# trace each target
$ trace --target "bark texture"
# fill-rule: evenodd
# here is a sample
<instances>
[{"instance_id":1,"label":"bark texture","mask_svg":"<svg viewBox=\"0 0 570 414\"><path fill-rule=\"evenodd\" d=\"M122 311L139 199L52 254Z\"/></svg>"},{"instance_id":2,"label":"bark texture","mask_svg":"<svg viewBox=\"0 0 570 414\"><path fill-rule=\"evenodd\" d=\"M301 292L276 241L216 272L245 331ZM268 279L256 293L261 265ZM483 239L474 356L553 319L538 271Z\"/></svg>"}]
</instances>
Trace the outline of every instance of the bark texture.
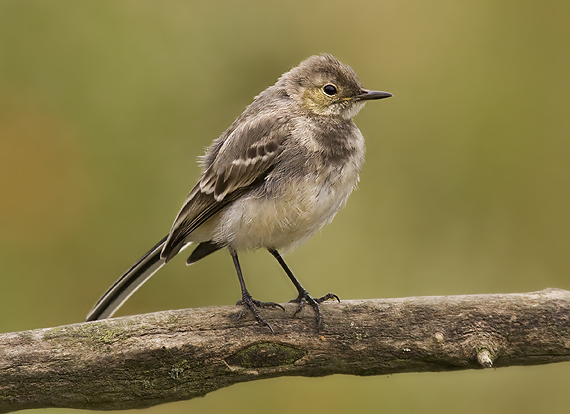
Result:
<instances>
[{"instance_id":1,"label":"bark texture","mask_svg":"<svg viewBox=\"0 0 570 414\"><path fill-rule=\"evenodd\" d=\"M0 335L0 412L47 407L65 407L101 410L142 408L166 402L190 399L235 383L281 376L322 376L334 374L370 375L410 372L443 371L551 363L570 360L570 292L550 289L535 293L359 300L323 303L324 325L322 331L317 333L313 310L308 307L292 319L296 304L284 304L285 310L261 310L276 331L275 336L248 315L236 322L235 317L240 308L231 306L170 311Z\"/></svg>"}]
</instances>

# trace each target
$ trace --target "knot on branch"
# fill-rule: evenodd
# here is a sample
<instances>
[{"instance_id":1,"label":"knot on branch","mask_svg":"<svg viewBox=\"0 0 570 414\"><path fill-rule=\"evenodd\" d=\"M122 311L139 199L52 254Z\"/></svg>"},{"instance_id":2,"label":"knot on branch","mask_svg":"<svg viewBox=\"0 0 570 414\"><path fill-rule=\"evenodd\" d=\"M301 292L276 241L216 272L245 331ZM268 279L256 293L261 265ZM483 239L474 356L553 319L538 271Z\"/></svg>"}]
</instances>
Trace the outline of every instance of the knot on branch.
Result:
<instances>
[{"instance_id":1,"label":"knot on branch","mask_svg":"<svg viewBox=\"0 0 570 414\"><path fill-rule=\"evenodd\" d=\"M230 367L251 368L261 368L274 367L288 365L292 365L308 353L307 351L290 346L290 345L272 342L261 342L247 345L225 359L225 361Z\"/></svg>"}]
</instances>

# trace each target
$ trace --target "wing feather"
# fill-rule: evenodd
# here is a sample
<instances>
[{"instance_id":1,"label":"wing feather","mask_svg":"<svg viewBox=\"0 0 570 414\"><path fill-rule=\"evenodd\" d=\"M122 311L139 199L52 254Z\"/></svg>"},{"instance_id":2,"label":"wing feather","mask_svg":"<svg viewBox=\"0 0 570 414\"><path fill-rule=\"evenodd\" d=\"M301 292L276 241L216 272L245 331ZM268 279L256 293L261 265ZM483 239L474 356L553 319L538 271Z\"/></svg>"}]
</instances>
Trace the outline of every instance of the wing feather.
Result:
<instances>
[{"instance_id":1,"label":"wing feather","mask_svg":"<svg viewBox=\"0 0 570 414\"><path fill-rule=\"evenodd\" d=\"M204 158L212 160L210 164L206 166L200 178L183 205L172 227L160 257L170 260L184 245L187 239L193 231L219 211L240 196L252 186L262 181L272 168L288 136L287 123L283 120L268 116L264 117L258 117L249 122L242 122L228 134L224 133L219 139L225 140L221 146L217 139Z\"/></svg>"}]
</instances>

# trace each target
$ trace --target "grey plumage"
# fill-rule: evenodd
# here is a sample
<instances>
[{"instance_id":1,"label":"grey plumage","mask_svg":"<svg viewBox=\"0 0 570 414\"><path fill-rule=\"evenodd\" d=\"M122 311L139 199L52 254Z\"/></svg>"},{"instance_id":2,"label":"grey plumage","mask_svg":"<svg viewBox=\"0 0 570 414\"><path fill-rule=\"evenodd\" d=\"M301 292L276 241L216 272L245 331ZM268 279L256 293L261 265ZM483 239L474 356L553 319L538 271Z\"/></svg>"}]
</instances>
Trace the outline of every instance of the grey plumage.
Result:
<instances>
[{"instance_id":1,"label":"grey plumage","mask_svg":"<svg viewBox=\"0 0 570 414\"><path fill-rule=\"evenodd\" d=\"M150 275L191 243L200 243L188 260L189 264L227 246L232 254L242 289L242 303L269 327L256 308L264 304L253 300L245 288L236 251L266 248L278 259L298 289L300 308L308 301L316 310L320 327L319 300L311 297L294 278L277 251L290 249L302 243L329 221L344 204L358 180L358 174L364 159L364 142L360 132L352 120L367 100L389 97L388 93L365 90L351 68L329 54L310 57L280 77L276 84L264 90L208 149L202 159L202 173L183 205L168 235L115 283L91 311L87 320L110 316Z\"/></svg>"}]
</instances>

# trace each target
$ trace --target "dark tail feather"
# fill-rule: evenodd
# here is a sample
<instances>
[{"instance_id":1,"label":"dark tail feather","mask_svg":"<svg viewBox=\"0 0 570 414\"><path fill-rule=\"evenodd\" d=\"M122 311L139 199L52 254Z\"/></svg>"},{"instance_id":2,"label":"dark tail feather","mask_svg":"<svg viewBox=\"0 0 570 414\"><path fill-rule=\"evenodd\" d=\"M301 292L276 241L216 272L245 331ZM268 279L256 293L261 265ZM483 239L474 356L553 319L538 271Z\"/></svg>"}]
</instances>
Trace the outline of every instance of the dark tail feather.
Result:
<instances>
[{"instance_id":1,"label":"dark tail feather","mask_svg":"<svg viewBox=\"0 0 570 414\"><path fill-rule=\"evenodd\" d=\"M222 248L222 247L210 241L206 242L203 242L198 245L191 254L185 263L188 265L192 264L201 259Z\"/></svg>"},{"instance_id":2,"label":"dark tail feather","mask_svg":"<svg viewBox=\"0 0 570 414\"><path fill-rule=\"evenodd\" d=\"M93 321L110 317L129 297L133 293L159 269L165 264L165 260L160 258L162 249L167 237L165 237L151 249L115 282L96 304L87 316L86 321Z\"/></svg>"}]
</instances>

